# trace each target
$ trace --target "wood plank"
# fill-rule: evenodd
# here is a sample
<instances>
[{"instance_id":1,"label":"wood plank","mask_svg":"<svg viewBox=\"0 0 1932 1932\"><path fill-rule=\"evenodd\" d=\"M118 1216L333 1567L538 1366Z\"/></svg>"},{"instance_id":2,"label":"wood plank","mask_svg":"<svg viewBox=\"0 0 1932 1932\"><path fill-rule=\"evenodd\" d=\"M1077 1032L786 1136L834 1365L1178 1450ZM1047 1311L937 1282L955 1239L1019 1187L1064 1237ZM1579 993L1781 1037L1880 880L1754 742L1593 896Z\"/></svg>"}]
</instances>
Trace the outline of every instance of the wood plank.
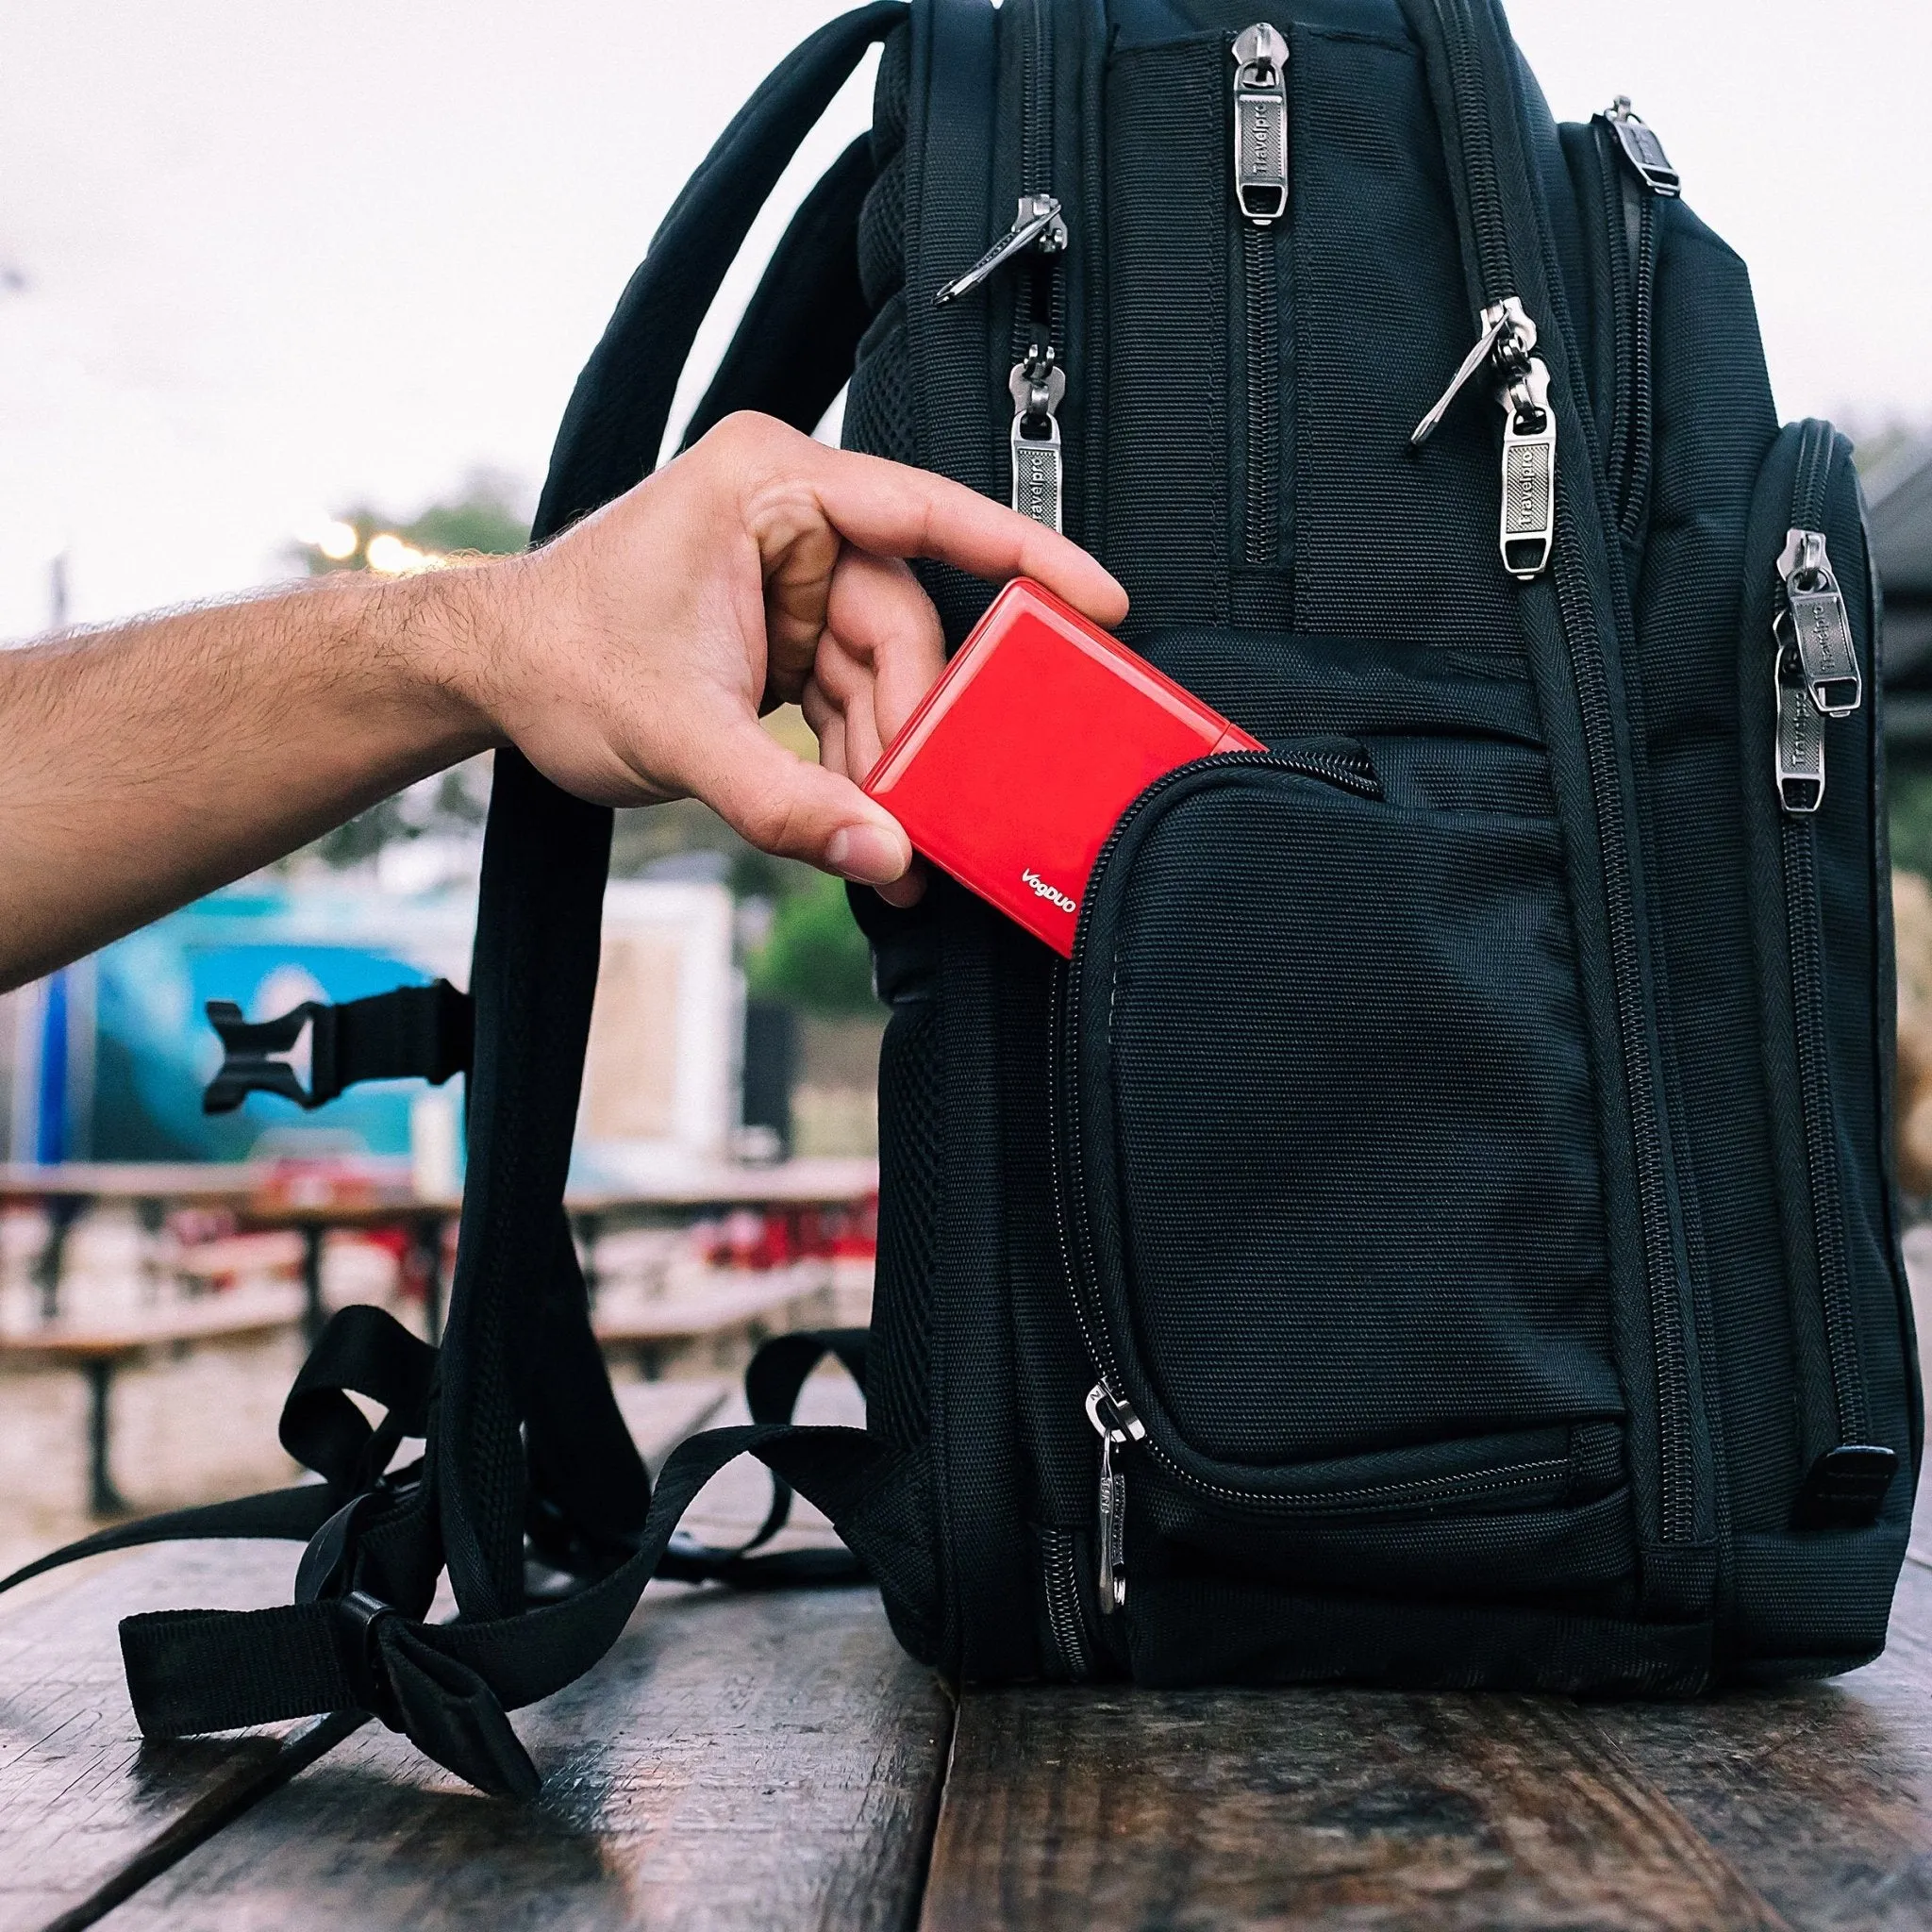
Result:
<instances>
[{"instance_id":1,"label":"wood plank","mask_svg":"<svg viewBox=\"0 0 1932 1932\"><path fill-rule=\"evenodd\" d=\"M110 1201L167 1200L221 1203L244 1201L268 1181L273 1170L269 1163L158 1162L68 1162L49 1164L0 1163L0 1202L34 1202L64 1197Z\"/></svg>"},{"instance_id":2,"label":"wood plank","mask_svg":"<svg viewBox=\"0 0 1932 1932\"><path fill-rule=\"evenodd\" d=\"M384 1932L522 1924L556 1928L896 1927L911 1921L945 1760L951 1707L935 1680L899 1651L871 1591L845 1591L759 1596L653 1585L625 1638L591 1674L517 1720L547 1783L538 1802L524 1807L484 1799L422 1758L402 1740L373 1725L248 1811L107 1917L108 1932L193 1926L200 1932Z\"/></svg>"},{"instance_id":3,"label":"wood plank","mask_svg":"<svg viewBox=\"0 0 1932 1932\"><path fill-rule=\"evenodd\" d=\"M0 1614L0 1932L83 1924L348 1732L347 1720L306 1721L240 1736L150 1744L141 1739L126 1697L116 1624L127 1613L181 1607L246 1607L288 1598L298 1551L285 1545L199 1543L102 1560L72 1585L42 1584L36 1596Z\"/></svg>"},{"instance_id":4,"label":"wood plank","mask_svg":"<svg viewBox=\"0 0 1932 1932\"><path fill-rule=\"evenodd\" d=\"M1791 1923L1807 1926L1922 1928L1932 1924L1932 1573L1908 1560L1900 1580L1887 1651L1877 1662L1837 1680L1726 1695L1703 1706L1638 1705L1602 1707L1591 1713L1594 1726Z\"/></svg>"},{"instance_id":5,"label":"wood plank","mask_svg":"<svg viewBox=\"0 0 1932 1932\"><path fill-rule=\"evenodd\" d=\"M184 1343L250 1339L296 1325L303 1316L304 1299L301 1288L293 1284L238 1289L211 1296L176 1301L160 1307L124 1310L109 1322L92 1322L66 1317L0 1332L0 1357L70 1363L137 1355L149 1349Z\"/></svg>"},{"instance_id":6,"label":"wood plank","mask_svg":"<svg viewBox=\"0 0 1932 1932\"><path fill-rule=\"evenodd\" d=\"M519 1920L561 1927L906 1926L916 1911L950 1737L951 1704L936 1680L899 1651L871 1591L801 1591L763 1596L655 1585L615 1649L587 1677L515 1720L547 1782L538 1804L525 1808L484 1799L423 1758L404 1740L372 1725L142 1890L104 1923L117 1932L148 1926L246 1928L455 1928ZM643 1441L646 1421L743 1421L742 1397L715 1381L619 1386L627 1417ZM686 1521L699 1535L732 1541L762 1518L770 1494L762 1467L741 1457L709 1485ZM863 1412L856 1390L840 1374L808 1381L799 1410L810 1422L851 1422ZM824 1518L801 1504L789 1544L829 1540Z\"/></svg>"},{"instance_id":7,"label":"wood plank","mask_svg":"<svg viewBox=\"0 0 1932 1932\"><path fill-rule=\"evenodd\" d=\"M286 1544L203 1542L141 1551L28 1585L16 1602L0 1599L0 1932L87 1924L357 1727L356 1719L308 1721L229 1737L148 1745L141 1740L126 1699L116 1626L123 1616L158 1607L247 1607L288 1600L299 1551ZM728 1381L697 1380L625 1388L619 1399L648 1462L659 1464L676 1441L704 1424L733 1393Z\"/></svg>"},{"instance_id":8,"label":"wood plank","mask_svg":"<svg viewBox=\"0 0 1932 1932\"><path fill-rule=\"evenodd\" d=\"M1774 1926L1781 1923L1729 1864L1567 1704L1557 1700L1316 1690L1129 1693L1030 1688L964 1696L922 1923L931 1932L1002 1924L1036 1928L1121 1926L1371 1928L1641 1928Z\"/></svg>"}]
</instances>

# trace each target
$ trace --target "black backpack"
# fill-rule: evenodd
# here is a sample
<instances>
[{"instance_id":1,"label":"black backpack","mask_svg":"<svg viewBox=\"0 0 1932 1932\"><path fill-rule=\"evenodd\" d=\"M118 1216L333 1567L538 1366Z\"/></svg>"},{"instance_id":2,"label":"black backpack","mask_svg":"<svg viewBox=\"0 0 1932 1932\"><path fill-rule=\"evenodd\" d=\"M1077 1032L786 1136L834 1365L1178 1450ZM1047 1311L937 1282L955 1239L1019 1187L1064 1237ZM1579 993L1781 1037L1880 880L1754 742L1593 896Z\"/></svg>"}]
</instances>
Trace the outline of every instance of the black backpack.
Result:
<instances>
[{"instance_id":1,"label":"black backpack","mask_svg":"<svg viewBox=\"0 0 1932 1932\"><path fill-rule=\"evenodd\" d=\"M752 1557L675 1538L679 1511L723 1461L748 1450L828 1511L912 1653L955 1678L1383 1683L1657 1694L1854 1667L1879 1652L1909 1518L1922 1424L1891 1165L1892 977L1879 728L1878 609L1848 444L1822 423L1777 428L1743 266L1686 208L1658 141L1626 106L1558 128L1488 0L884 0L827 25L758 89L668 215L571 401L537 525L541 539L634 483L655 460L682 358L741 239L796 144L870 44L884 40L875 120L799 209L691 429L749 406L809 427L848 380L847 442L941 472L1064 526L1129 587L1128 641L1272 747L1182 768L1128 810L1091 879L1072 966L943 879L908 913L855 893L891 1013L882 1059L880 1251L873 1332L780 1338L750 1373L752 1424L688 1441L651 1488L610 1397L561 1203L592 994L610 818L499 754L475 958L469 1174L450 1318L438 1353L369 1308L338 1315L290 1397L283 1439L325 1482L105 1534L78 1551L175 1534L308 1539L292 1606L130 1619L123 1641L142 1729L175 1735L355 1706L486 1790L528 1792L538 1780L504 1713L565 1685L612 1643L653 1574L768 1583L850 1574L841 1553ZM424 995L336 1015L330 1081L441 1063L458 1006ZM790 1427L791 1397L828 1349L868 1390L865 1431ZM924 575L957 646L991 588L938 568ZM423 1621L446 1566L460 1619ZM427 1434L420 1466L384 1473L403 1435ZM241 1039L239 1084L272 1078ZM388 1408L374 1432L343 1391Z\"/></svg>"}]
</instances>

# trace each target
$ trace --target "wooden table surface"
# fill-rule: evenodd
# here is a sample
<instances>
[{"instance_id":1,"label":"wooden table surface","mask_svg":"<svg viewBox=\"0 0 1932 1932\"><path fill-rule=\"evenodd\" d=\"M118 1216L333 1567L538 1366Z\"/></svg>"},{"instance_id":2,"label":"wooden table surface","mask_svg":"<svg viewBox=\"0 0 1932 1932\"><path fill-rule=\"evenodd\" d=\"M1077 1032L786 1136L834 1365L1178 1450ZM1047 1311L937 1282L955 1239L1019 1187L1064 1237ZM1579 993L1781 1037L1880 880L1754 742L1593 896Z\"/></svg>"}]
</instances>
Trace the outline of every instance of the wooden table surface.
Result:
<instances>
[{"instance_id":1,"label":"wooden table surface","mask_svg":"<svg viewBox=\"0 0 1932 1932\"><path fill-rule=\"evenodd\" d=\"M302 1319L304 1300L300 1288L291 1284L264 1284L145 1308L124 1309L108 1318L79 1320L68 1315L27 1325L0 1330L0 1355L68 1363L141 1354L151 1348L187 1342L236 1339L275 1332L293 1325Z\"/></svg>"},{"instance_id":2,"label":"wooden table surface","mask_svg":"<svg viewBox=\"0 0 1932 1932\"><path fill-rule=\"evenodd\" d=\"M0 1163L0 1203L27 1203L60 1198L122 1202L164 1199L186 1204L238 1203L251 1199L266 1183L272 1170L261 1163L112 1162L63 1162L56 1164Z\"/></svg>"},{"instance_id":3,"label":"wooden table surface","mask_svg":"<svg viewBox=\"0 0 1932 1932\"><path fill-rule=\"evenodd\" d=\"M750 1595L654 1585L615 1649L583 1680L518 1719L547 1783L528 1807L480 1798L374 1724L341 1739L308 1726L155 1748L133 1739L108 1626L112 1614L164 1602L270 1600L287 1588L290 1552L203 1547L138 1555L0 1619L0 1928L101 1923L112 1932L487 1926L1221 1928L1433 1928L1922 1927L1932 1922L1932 1574L1907 1564L1886 1657L1850 1677L1685 1705L1580 1706L1561 1699L1342 1690L1142 1692L1114 1687L947 1691L898 1649L870 1591ZM711 1507L754 1517L764 1495L756 1472L729 1471ZM671 1430L693 1425L705 1385L664 1382L628 1401L687 1405Z\"/></svg>"}]
</instances>

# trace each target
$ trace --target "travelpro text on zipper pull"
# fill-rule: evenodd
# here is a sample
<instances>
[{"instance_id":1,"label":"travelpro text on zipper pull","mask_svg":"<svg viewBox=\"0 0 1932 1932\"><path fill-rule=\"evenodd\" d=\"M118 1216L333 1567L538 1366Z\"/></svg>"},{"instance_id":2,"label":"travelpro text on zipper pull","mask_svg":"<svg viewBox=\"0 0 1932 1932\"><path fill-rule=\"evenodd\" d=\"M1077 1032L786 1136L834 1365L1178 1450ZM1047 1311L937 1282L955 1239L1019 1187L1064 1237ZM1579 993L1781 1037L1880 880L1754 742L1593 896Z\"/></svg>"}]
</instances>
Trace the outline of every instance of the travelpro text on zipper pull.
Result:
<instances>
[{"instance_id":1,"label":"travelpro text on zipper pull","mask_svg":"<svg viewBox=\"0 0 1932 1932\"><path fill-rule=\"evenodd\" d=\"M1656 133L1633 109L1630 96L1619 94L1602 117L1612 131L1626 160L1641 181L1657 194L1674 199L1681 195L1681 180Z\"/></svg>"},{"instance_id":2,"label":"travelpro text on zipper pull","mask_svg":"<svg viewBox=\"0 0 1932 1932\"><path fill-rule=\"evenodd\" d=\"M1785 604L1774 623L1779 641L1795 651L1811 701L1824 717L1841 717L1858 709L1862 687L1847 607L1829 558L1825 536L1819 531L1790 528L1776 566L1785 590Z\"/></svg>"},{"instance_id":3,"label":"travelpro text on zipper pull","mask_svg":"<svg viewBox=\"0 0 1932 1932\"><path fill-rule=\"evenodd\" d=\"M1009 372L1008 388L1015 406L1009 436L1012 508L1058 533L1063 529L1063 451L1058 413L1066 392L1067 378L1053 341L1055 274L1071 238L1058 197L1044 192L1020 196L1013 225L974 265L937 290L934 304L941 307L983 285L1007 264L1024 260L1032 271L1031 313L1024 353Z\"/></svg>"},{"instance_id":4,"label":"travelpro text on zipper pull","mask_svg":"<svg viewBox=\"0 0 1932 1932\"><path fill-rule=\"evenodd\" d=\"M982 285L1004 265L1027 252L1042 258L1064 254L1070 239L1060 202L1051 194L1022 195L1012 226L980 258L960 275L942 285L935 293L935 306L944 306Z\"/></svg>"},{"instance_id":5,"label":"travelpro text on zipper pull","mask_svg":"<svg viewBox=\"0 0 1932 1932\"><path fill-rule=\"evenodd\" d=\"M1234 175L1237 202L1242 216L1259 225L1271 225L1287 211L1289 197L1287 69L1290 48L1277 28L1263 21L1244 29L1234 42Z\"/></svg>"},{"instance_id":6,"label":"travelpro text on zipper pull","mask_svg":"<svg viewBox=\"0 0 1932 1932\"><path fill-rule=\"evenodd\" d=\"M1101 1382L1094 1385L1086 1398L1086 1414L1100 1438L1101 1457L1098 1488L1098 1592L1101 1613L1108 1616L1124 1607L1127 1589L1124 1549L1125 1508L1125 1479L1116 1453L1131 1441L1145 1440L1146 1428L1131 1407Z\"/></svg>"},{"instance_id":7,"label":"travelpro text on zipper pull","mask_svg":"<svg viewBox=\"0 0 1932 1932\"><path fill-rule=\"evenodd\" d=\"M1780 806L1790 815L1815 813L1826 789L1823 720L1849 715L1861 704L1862 685L1846 603L1831 566L1824 532L1791 527L1776 566L1784 593L1773 621L1773 666L1776 716L1774 776Z\"/></svg>"},{"instance_id":8,"label":"travelpro text on zipper pull","mask_svg":"<svg viewBox=\"0 0 1932 1932\"><path fill-rule=\"evenodd\" d=\"M1010 371L1008 387L1016 407L1010 433L1012 508L1058 533L1062 530L1062 445L1058 411L1066 389L1066 372L1058 366L1051 344L1039 343Z\"/></svg>"},{"instance_id":9,"label":"travelpro text on zipper pull","mask_svg":"<svg viewBox=\"0 0 1932 1932\"><path fill-rule=\"evenodd\" d=\"M1439 427L1460 394L1487 368L1506 419L1501 471L1500 549L1507 570L1521 581L1531 581L1547 568L1554 541L1557 448L1554 413L1549 405L1550 374L1546 363L1535 354L1539 331L1518 297L1512 294L1481 309L1479 337L1442 393L1411 433L1410 448L1420 447Z\"/></svg>"}]
</instances>

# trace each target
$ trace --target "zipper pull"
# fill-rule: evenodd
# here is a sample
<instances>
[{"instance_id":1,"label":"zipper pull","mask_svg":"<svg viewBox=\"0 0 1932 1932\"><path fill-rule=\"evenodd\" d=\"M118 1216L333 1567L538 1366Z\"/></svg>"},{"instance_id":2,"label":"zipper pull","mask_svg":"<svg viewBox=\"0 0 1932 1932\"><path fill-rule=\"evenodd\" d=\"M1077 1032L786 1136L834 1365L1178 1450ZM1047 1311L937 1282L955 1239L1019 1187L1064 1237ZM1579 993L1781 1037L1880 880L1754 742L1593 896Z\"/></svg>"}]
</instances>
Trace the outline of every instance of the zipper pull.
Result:
<instances>
[{"instance_id":1,"label":"zipper pull","mask_svg":"<svg viewBox=\"0 0 1932 1932\"><path fill-rule=\"evenodd\" d=\"M1125 1606L1127 1590L1124 1551L1125 1503L1124 1472L1116 1464L1116 1451L1130 1441L1145 1440L1145 1428L1130 1406L1109 1392L1104 1381L1094 1385L1086 1398L1086 1413L1102 1441L1098 1492L1098 1601L1102 1615L1111 1615Z\"/></svg>"},{"instance_id":2,"label":"zipper pull","mask_svg":"<svg viewBox=\"0 0 1932 1932\"><path fill-rule=\"evenodd\" d=\"M1237 204L1243 215L1257 226L1269 225L1287 212L1289 196L1288 106L1286 78L1291 50L1277 28L1264 22L1247 27L1234 41L1234 181Z\"/></svg>"},{"instance_id":3,"label":"zipper pull","mask_svg":"<svg viewBox=\"0 0 1932 1932\"><path fill-rule=\"evenodd\" d=\"M1002 265L1029 250L1045 258L1064 253L1069 244L1069 232L1058 199L1049 193L1021 196L1012 226L973 266L937 291L934 306L942 306L980 286Z\"/></svg>"},{"instance_id":4,"label":"zipper pull","mask_svg":"<svg viewBox=\"0 0 1932 1932\"><path fill-rule=\"evenodd\" d=\"M1775 651L1773 661L1776 721L1774 777L1781 808L1790 815L1815 813L1824 794L1825 772L1822 723L1805 685L1794 653L1781 641Z\"/></svg>"},{"instance_id":5,"label":"zipper pull","mask_svg":"<svg viewBox=\"0 0 1932 1932\"><path fill-rule=\"evenodd\" d=\"M1801 669L1804 687L1820 714L1835 719L1855 712L1861 702L1862 685L1846 604L1829 560L1825 537L1822 532L1791 528L1776 566L1785 590L1785 607L1773 622L1781 653L1794 653Z\"/></svg>"},{"instance_id":6,"label":"zipper pull","mask_svg":"<svg viewBox=\"0 0 1932 1932\"><path fill-rule=\"evenodd\" d=\"M1441 425L1459 395L1486 367L1491 375L1506 419L1502 461L1501 549L1507 570L1521 581L1534 580L1547 567L1555 535L1556 435L1554 413L1549 405L1549 370L1535 353L1539 331L1518 297L1509 295L1481 310L1481 334L1441 397L1412 431L1410 447L1420 447Z\"/></svg>"},{"instance_id":7,"label":"zipper pull","mask_svg":"<svg viewBox=\"0 0 1932 1932\"><path fill-rule=\"evenodd\" d=\"M1610 127L1624 157L1640 179L1657 195L1674 199L1681 195L1681 177L1670 162L1658 137L1633 110L1629 96L1619 95L1600 118Z\"/></svg>"},{"instance_id":8,"label":"zipper pull","mask_svg":"<svg viewBox=\"0 0 1932 1932\"><path fill-rule=\"evenodd\" d=\"M1549 371L1541 358L1531 355L1523 373L1507 384L1499 397L1506 415L1502 459L1501 552L1507 570L1521 581L1533 581L1547 566L1553 545L1556 466L1556 425L1549 401Z\"/></svg>"},{"instance_id":9,"label":"zipper pull","mask_svg":"<svg viewBox=\"0 0 1932 1932\"><path fill-rule=\"evenodd\" d=\"M1461 392L1486 365L1493 363L1501 381L1525 369L1538 341L1537 327L1518 298L1512 295L1481 309L1481 333L1441 396L1411 433L1410 447L1419 447L1436 431Z\"/></svg>"},{"instance_id":10,"label":"zipper pull","mask_svg":"<svg viewBox=\"0 0 1932 1932\"><path fill-rule=\"evenodd\" d=\"M1057 411L1064 397L1067 379L1051 345L1037 341L1029 346L1028 356L1010 370L1008 387L1016 407L1010 433L1012 491L1011 508L1058 534L1062 528L1062 445Z\"/></svg>"}]
</instances>

